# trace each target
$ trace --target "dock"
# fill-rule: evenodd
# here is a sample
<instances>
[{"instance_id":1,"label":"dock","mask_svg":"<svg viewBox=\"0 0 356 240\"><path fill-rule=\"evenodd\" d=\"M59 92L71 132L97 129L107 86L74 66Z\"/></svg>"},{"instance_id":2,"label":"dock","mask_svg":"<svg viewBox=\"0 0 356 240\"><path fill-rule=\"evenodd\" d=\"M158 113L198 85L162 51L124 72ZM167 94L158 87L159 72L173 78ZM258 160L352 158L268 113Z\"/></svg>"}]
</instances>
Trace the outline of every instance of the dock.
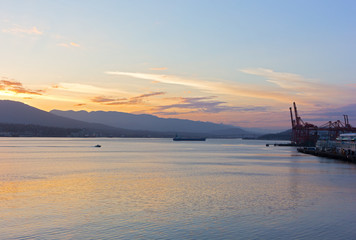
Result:
<instances>
[{"instance_id":1,"label":"dock","mask_svg":"<svg viewBox=\"0 0 356 240\"><path fill-rule=\"evenodd\" d=\"M356 163L356 155L350 155L341 153L333 152L320 151L314 148L310 147L300 147L302 148L297 148L297 151L303 153L321 157L329 158L343 161L352 163Z\"/></svg>"}]
</instances>

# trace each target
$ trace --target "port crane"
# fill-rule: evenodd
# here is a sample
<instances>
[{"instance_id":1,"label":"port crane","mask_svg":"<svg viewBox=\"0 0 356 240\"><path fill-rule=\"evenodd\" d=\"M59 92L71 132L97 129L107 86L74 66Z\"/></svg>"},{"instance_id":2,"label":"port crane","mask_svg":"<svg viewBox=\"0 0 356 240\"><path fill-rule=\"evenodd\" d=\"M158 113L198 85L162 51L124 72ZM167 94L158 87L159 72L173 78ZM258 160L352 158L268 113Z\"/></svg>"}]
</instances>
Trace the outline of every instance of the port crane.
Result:
<instances>
[{"instance_id":1,"label":"port crane","mask_svg":"<svg viewBox=\"0 0 356 240\"><path fill-rule=\"evenodd\" d=\"M291 106L290 109L289 107L291 120L292 130L292 136L291 140L292 144L299 146L315 146L315 144L318 139L320 132L327 132L328 139L334 140L342 133L356 133L356 128L351 126L349 122L348 115L343 115L344 119L344 123L339 120L334 122L330 121L320 126L315 125L307 122L304 122L298 113L296 104L297 103L293 102L293 111ZM294 115L292 114L294 109Z\"/></svg>"}]
</instances>

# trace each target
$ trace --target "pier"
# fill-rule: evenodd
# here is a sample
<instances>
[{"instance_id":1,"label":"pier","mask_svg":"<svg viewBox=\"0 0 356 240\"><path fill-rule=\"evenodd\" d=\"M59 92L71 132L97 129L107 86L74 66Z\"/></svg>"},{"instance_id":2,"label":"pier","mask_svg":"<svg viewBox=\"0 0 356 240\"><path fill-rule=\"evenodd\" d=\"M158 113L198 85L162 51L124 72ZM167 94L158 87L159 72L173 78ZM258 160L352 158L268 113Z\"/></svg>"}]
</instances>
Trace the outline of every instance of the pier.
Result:
<instances>
[{"instance_id":1,"label":"pier","mask_svg":"<svg viewBox=\"0 0 356 240\"><path fill-rule=\"evenodd\" d=\"M292 137L291 142L297 146L301 146L297 150L302 153L309 154L316 156L340 160L353 163L356 163L356 128L352 126L349 121L348 115L343 115L344 119L344 122L338 120L334 122L330 121L320 126L319 126L303 121L301 117L299 116L295 102L293 102L294 114L291 106L290 109L289 107L292 127Z\"/></svg>"},{"instance_id":2,"label":"pier","mask_svg":"<svg viewBox=\"0 0 356 240\"><path fill-rule=\"evenodd\" d=\"M296 149L298 150L296 151L303 153L321 157L329 158L339 160L348 162L352 163L356 163L356 155L350 155L345 153L329 152L324 151L320 151L315 148L311 147L301 147Z\"/></svg>"},{"instance_id":3,"label":"pier","mask_svg":"<svg viewBox=\"0 0 356 240\"><path fill-rule=\"evenodd\" d=\"M325 137L329 140L335 140L340 134L347 133L356 133L356 128L352 126L349 121L348 115L343 115L344 119L343 123L341 120L334 121L330 121L320 126L310 123L304 122L298 113L297 107L295 102L293 102L294 114L293 113L292 107L289 108L290 112L291 121L292 129L292 137L291 141L298 146L303 146L314 147L317 141L321 136Z\"/></svg>"}]
</instances>

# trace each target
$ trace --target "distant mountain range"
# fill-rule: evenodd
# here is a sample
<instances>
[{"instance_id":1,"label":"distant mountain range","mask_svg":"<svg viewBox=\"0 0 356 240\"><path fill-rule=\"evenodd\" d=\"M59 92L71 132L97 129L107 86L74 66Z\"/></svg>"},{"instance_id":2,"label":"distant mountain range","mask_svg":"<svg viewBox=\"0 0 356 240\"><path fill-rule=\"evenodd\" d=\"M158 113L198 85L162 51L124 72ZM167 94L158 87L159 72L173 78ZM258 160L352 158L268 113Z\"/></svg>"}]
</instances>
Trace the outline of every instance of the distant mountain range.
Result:
<instances>
[{"instance_id":1,"label":"distant mountain range","mask_svg":"<svg viewBox=\"0 0 356 240\"><path fill-rule=\"evenodd\" d=\"M109 127L101 124L89 123L84 121L80 121L58 116L53 114L30 106L20 102L5 100L0 100L0 123L23 124L32 124L36 125L56 127L69 128L86 128L109 129Z\"/></svg>"},{"instance_id":2,"label":"distant mountain range","mask_svg":"<svg viewBox=\"0 0 356 240\"><path fill-rule=\"evenodd\" d=\"M145 114L138 114L140 115L120 112L113 112L95 111L91 112L81 111L68 111L52 110L51 113L59 116L92 123L99 123L114 127L118 127L133 130L142 130L160 132L175 132L198 133L204 133L220 135L242 136L247 135L251 135L251 133L240 128L229 125L206 122L186 120L169 118L168 119L156 117L156 116Z\"/></svg>"},{"instance_id":3,"label":"distant mountain range","mask_svg":"<svg viewBox=\"0 0 356 240\"><path fill-rule=\"evenodd\" d=\"M11 129L8 124L18 125L17 129L23 129L22 132L14 131L6 134L11 135L15 134L21 136L28 135L27 132L31 132L34 127L38 129L41 126L56 128L62 128L62 131L67 131L67 129L75 129L75 133L78 129L82 129L82 133L78 136L128 136L132 137L151 136L151 132L135 131L124 129L111 127L103 124L95 123L89 123L84 121L80 121L55 115L51 113L35 108L20 102L5 100L0 100L0 123L4 124L7 124L5 128L1 126L0 130ZM26 128L21 125L27 125Z\"/></svg>"},{"instance_id":4,"label":"distant mountain range","mask_svg":"<svg viewBox=\"0 0 356 240\"><path fill-rule=\"evenodd\" d=\"M258 135L234 126L214 123L188 120L159 118L155 116L144 114L138 115L119 112L108 112L98 111L94 112L78 111L64 111L54 110L47 112L30 106L20 102L5 100L0 100L0 123L7 124L5 129L15 129L9 127L8 124L31 125L31 129L42 129L41 132L50 132L52 131L37 127L42 126L57 128L63 128L61 133L68 132L67 136L96 136L129 137L172 137L176 134L184 136L192 136L196 137L201 136L212 138L227 138L250 137L255 137ZM77 129L71 132L67 129ZM55 129L54 133L62 130ZM17 131L16 135L23 135ZM22 125L20 129L26 129ZM78 133L78 129L83 129L79 132Z\"/></svg>"}]
</instances>

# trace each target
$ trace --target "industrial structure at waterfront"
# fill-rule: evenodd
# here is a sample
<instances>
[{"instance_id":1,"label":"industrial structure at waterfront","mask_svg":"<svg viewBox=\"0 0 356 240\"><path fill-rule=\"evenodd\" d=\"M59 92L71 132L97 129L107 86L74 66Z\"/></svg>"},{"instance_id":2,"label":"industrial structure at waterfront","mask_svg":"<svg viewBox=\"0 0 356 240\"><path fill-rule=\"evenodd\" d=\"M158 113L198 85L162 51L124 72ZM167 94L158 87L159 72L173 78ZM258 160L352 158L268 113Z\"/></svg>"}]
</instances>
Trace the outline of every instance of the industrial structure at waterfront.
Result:
<instances>
[{"instance_id":1,"label":"industrial structure at waterfront","mask_svg":"<svg viewBox=\"0 0 356 240\"><path fill-rule=\"evenodd\" d=\"M338 120L334 122L330 121L320 126L315 125L307 122L304 122L300 116L299 116L295 102L293 102L294 114L291 106L290 108L290 112L292 128L292 138L291 140L292 144L299 146L309 146L314 147L318 139L336 140L342 133L356 133L356 128L351 126L349 122L348 115L343 115L345 121Z\"/></svg>"},{"instance_id":2,"label":"industrial structure at waterfront","mask_svg":"<svg viewBox=\"0 0 356 240\"><path fill-rule=\"evenodd\" d=\"M343 115L344 119L344 123L339 120L334 122L330 121L320 126L315 125L307 122L304 122L298 114L297 108L295 102L293 103L294 115L291 107L290 112L292 128L292 137L291 141L292 145L300 146L297 150L300 152L328 158L338 159L349 162L356 163L356 128L351 126L349 122L348 115Z\"/></svg>"}]
</instances>

